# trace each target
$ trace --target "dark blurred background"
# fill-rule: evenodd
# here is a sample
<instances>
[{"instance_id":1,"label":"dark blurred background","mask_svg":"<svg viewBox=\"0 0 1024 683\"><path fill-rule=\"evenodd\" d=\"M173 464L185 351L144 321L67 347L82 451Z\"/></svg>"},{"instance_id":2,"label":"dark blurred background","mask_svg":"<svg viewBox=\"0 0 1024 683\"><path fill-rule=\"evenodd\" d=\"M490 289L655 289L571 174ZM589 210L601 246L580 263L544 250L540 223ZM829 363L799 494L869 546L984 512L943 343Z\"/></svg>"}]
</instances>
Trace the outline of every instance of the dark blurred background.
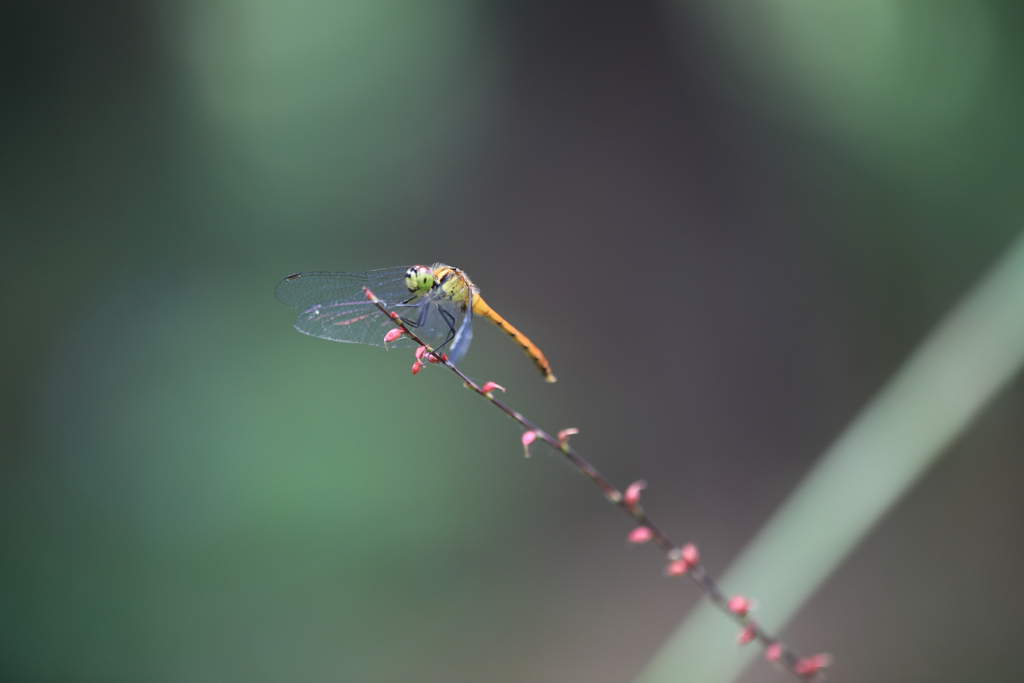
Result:
<instances>
[{"instance_id":1,"label":"dark blurred background","mask_svg":"<svg viewBox=\"0 0 1024 683\"><path fill-rule=\"evenodd\" d=\"M302 337L272 293L279 278L298 270L355 270L444 261L467 270L493 306L543 347L561 381L550 387L498 330L480 325L464 371L509 387L508 402L550 430L578 426L577 448L620 486L646 477L645 506L675 539L698 541L710 571L723 571L839 433L1024 227L1024 9L1019 2L552 2L129 1L5 3L0 13L0 223L3 227L2 454L0 461L0 679L12 681L629 681L700 596L661 578L662 559L649 548L626 548L628 522L575 473L540 453L525 461L514 425L436 368L410 377L411 354ZM783 632L797 650L835 653L833 680L972 681L1024 679L1020 640L1024 385L1014 381ZM786 680L759 663L744 681Z\"/></svg>"}]
</instances>

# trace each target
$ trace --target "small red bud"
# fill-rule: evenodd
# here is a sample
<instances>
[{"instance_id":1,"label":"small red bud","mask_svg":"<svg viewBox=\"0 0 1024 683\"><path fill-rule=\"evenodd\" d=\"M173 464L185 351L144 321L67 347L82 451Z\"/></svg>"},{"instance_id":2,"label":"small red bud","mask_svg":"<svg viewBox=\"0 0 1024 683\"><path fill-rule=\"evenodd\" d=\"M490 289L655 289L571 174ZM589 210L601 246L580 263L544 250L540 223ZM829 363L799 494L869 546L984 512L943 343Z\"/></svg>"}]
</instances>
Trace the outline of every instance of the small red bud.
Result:
<instances>
[{"instance_id":1,"label":"small red bud","mask_svg":"<svg viewBox=\"0 0 1024 683\"><path fill-rule=\"evenodd\" d=\"M568 441L570 436L574 435L579 433L579 430L575 428L567 428L560 431L558 435L558 441L560 445L564 446Z\"/></svg>"},{"instance_id":2,"label":"small red bud","mask_svg":"<svg viewBox=\"0 0 1024 683\"><path fill-rule=\"evenodd\" d=\"M646 526L639 526L632 530L628 536L628 540L630 543L639 544L645 543L653 539L654 535L651 529Z\"/></svg>"},{"instance_id":3,"label":"small red bud","mask_svg":"<svg viewBox=\"0 0 1024 683\"><path fill-rule=\"evenodd\" d=\"M414 355L415 355L416 360L421 360L423 355L427 350L427 346L419 346L415 351Z\"/></svg>"},{"instance_id":4,"label":"small red bud","mask_svg":"<svg viewBox=\"0 0 1024 683\"><path fill-rule=\"evenodd\" d=\"M448 357L446 353L441 353L439 359L437 355L431 354L428 357L428 361L435 364L448 361Z\"/></svg>"},{"instance_id":5,"label":"small red bud","mask_svg":"<svg viewBox=\"0 0 1024 683\"><path fill-rule=\"evenodd\" d=\"M525 457L530 457L529 446L537 437L537 433L534 431L527 431L522 435L521 439L524 450Z\"/></svg>"},{"instance_id":6,"label":"small red bud","mask_svg":"<svg viewBox=\"0 0 1024 683\"><path fill-rule=\"evenodd\" d=\"M375 304L377 302L377 298L369 288L364 287L364 292L367 299Z\"/></svg>"},{"instance_id":7,"label":"small red bud","mask_svg":"<svg viewBox=\"0 0 1024 683\"><path fill-rule=\"evenodd\" d=\"M506 389L492 381L488 381L481 387L481 391L485 394L489 394L495 390L500 390L504 393Z\"/></svg>"},{"instance_id":8,"label":"small red bud","mask_svg":"<svg viewBox=\"0 0 1024 683\"><path fill-rule=\"evenodd\" d=\"M680 576L688 572L699 563L699 554L696 548L693 544L686 544L682 549L676 550L669 556L677 557L666 567L666 574L670 576Z\"/></svg>"},{"instance_id":9,"label":"small red bud","mask_svg":"<svg viewBox=\"0 0 1024 683\"><path fill-rule=\"evenodd\" d=\"M673 561L668 564L665 570L665 574L671 577L684 575L690 570L690 565L685 560L679 559Z\"/></svg>"},{"instance_id":10,"label":"small red bud","mask_svg":"<svg viewBox=\"0 0 1024 683\"><path fill-rule=\"evenodd\" d=\"M411 370L412 374L415 375L419 373L424 365L418 360L413 363Z\"/></svg>"},{"instance_id":11,"label":"small red bud","mask_svg":"<svg viewBox=\"0 0 1024 683\"><path fill-rule=\"evenodd\" d=\"M783 651L782 645L778 641L767 646L765 650L765 658L771 662L775 662L779 660Z\"/></svg>"},{"instance_id":12,"label":"small red bud","mask_svg":"<svg viewBox=\"0 0 1024 683\"><path fill-rule=\"evenodd\" d=\"M795 671L798 675L808 677L819 673L822 669L831 665L833 660L832 656L828 654L823 653L799 659L794 668Z\"/></svg>"},{"instance_id":13,"label":"small red bud","mask_svg":"<svg viewBox=\"0 0 1024 683\"><path fill-rule=\"evenodd\" d=\"M403 331L398 328L394 328L387 332L383 339L385 344L392 342L396 340L403 335Z\"/></svg>"},{"instance_id":14,"label":"small red bud","mask_svg":"<svg viewBox=\"0 0 1024 683\"><path fill-rule=\"evenodd\" d=\"M741 630L736 642L740 645L744 645L750 643L756 638L757 632L757 623L752 620Z\"/></svg>"},{"instance_id":15,"label":"small red bud","mask_svg":"<svg viewBox=\"0 0 1024 683\"><path fill-rule=\"evenodd\" d=\"M623 497L623 501L626 506L633 508L639 503L641 490L645 489L648 485L645 480L640 480L631 484L627 489Z\"/></svg>"},{"instance_id":16,"label":"small red bud","mask_svg":"<svg viewBox=\"0 0 1024 683\"><path fill-rule=\"evenodd\" d=\"M741 595L734 595L728 602L728 609L732 612L740 616L745 616L749 611L751 606L749 600Z\"/></svg>"}]
</instances>

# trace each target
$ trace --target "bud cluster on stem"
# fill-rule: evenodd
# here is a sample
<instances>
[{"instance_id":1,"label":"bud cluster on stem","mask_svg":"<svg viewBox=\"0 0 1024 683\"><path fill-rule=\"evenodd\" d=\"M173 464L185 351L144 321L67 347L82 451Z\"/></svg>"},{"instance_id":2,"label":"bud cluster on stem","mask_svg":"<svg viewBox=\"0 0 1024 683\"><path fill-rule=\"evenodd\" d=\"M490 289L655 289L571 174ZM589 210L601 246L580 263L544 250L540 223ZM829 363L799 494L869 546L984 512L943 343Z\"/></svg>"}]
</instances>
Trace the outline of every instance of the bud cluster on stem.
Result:
<instances>
[{"instance_id":1,"label":"bud cluster on stem","mask_svg":"<svg viewBox=\"0 0 1024 683\"><path fill-rule=\"evenodd\" d=\"M768 633L750 615L755 603L741 595L727 596L700 563L700 553L692 542L677 547L649 518L640 504L641 491L647 487L647 482L642 480L632 483L623 494L569 445L569 437L579 431L573 428L561 430L556 439L494 397L494 390L506 390L493 382L477 385L448 360L447 355L430 348L405 326L397 314L389 310L368 288L364 288L367 298L389 317L396 327L385 335L385 342L389 343L404 335L421 345L416 349L412 375L422 370L424 357L427 362L445 365L462 379L467 387L488 400L521 425L524 430L521 441L525 456L530 457L530 445L539 440L566 457L571 464L600 488L605 498L629 514L637 525L627 537L630 544L653 543L664 553L668 561L664 573L670 577L686 577L693 581L722 612L737 621L741 628L737 641L741 646L756 641L763 645L765 658L797 678L806 681L824 681L824 668L831 664L833 658L827 654L799 657L779 640Z\"/></svg>"}]
</instances>

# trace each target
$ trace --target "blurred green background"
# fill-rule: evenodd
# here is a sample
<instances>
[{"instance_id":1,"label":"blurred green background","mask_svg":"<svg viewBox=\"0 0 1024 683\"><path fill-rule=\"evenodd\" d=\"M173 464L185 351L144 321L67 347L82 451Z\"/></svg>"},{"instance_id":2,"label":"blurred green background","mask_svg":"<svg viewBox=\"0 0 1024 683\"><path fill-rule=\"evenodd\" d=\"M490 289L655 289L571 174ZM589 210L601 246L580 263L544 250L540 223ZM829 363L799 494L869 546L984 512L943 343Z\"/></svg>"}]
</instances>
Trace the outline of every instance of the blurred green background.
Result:
<instances>
[{"instance_id":1,"label":"blurred green background","mask_svg":"<svg viewBox=\"0 0 1024 683\"><path fill-rule=\"evenodd\" d=\"M581 2L124 1L7 3L1 11L0 204L4 260L0 488L0 679L16 681L624 681L635 675L700 596L662 579L658 553L625 547L629 524L582 479L547 457L523 459L515 425L434 367L411 378L411 354L302 337L272 293L278 279L297 270L352 270L443 261L467 270L491 304L543 348L561 381L549 387L501 333L479 325L464 371L509 387L508 402L551 431L575 425L579 450L620 486L646 477L645 506L675 539L699 542L710 571L721 571L941 316L1024 228L1024 8L1017 2ZM1016 631L1024 598L1017 571L1024 556L1024 387L1017 379L819 593L783 635L799 650L836 653L834 680L1014 680L1024 677ZM784 680L762 664L743 680Z\"/></svg>"}]
</instances>

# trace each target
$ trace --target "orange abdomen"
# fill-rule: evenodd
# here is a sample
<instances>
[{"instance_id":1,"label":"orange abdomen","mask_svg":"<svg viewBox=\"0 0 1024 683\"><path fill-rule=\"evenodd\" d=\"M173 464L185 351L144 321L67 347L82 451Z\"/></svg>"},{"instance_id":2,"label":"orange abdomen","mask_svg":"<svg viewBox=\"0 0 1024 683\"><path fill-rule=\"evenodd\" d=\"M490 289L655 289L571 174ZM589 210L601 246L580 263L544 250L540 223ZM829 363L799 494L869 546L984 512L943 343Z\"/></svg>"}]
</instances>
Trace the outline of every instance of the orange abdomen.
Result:
<instances>
[{"instance_id":1,"label":"orange abdomen","mask_svg":"<svg viewBox=\"0 0 1024 683\"><path fill-rule=\"evenodd\" d=\"M547 382L555 382L557 378L553 375L550 365L541 350L528 338L496 312L477 294L473 298L473 304L472 309L474 314L487 319L504 331L526 354L534 363Z\"/></svg>"}]
</instances>

